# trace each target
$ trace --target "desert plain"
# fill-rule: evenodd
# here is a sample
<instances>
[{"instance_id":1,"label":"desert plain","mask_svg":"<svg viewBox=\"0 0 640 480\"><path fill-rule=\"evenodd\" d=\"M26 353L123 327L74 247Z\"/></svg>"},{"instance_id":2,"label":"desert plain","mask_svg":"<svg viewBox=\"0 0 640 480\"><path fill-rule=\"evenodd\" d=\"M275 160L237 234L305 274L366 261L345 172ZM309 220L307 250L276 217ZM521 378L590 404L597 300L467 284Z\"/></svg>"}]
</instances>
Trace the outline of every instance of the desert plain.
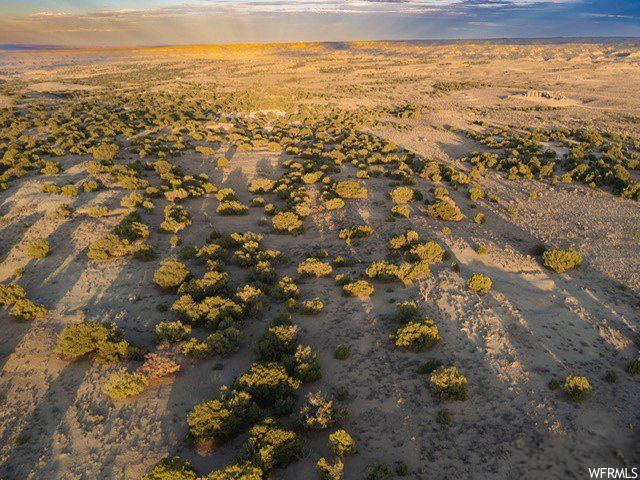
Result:
<instances>
[{"instance_id":1,"label":"desert plain","mask_svg":"<svg viewBox=\"0 0 640 480\"><path fill-rule=\"evenodd\" d=\"M58 479L445 479L588 478L588 467L640 466L640 41L632 39L476 42L372 42L0 51L0 479ZM340 450L328 437L343 430L356 447ZM69 329L90 324L92 332Z\"/></svg>"}]
</instances>

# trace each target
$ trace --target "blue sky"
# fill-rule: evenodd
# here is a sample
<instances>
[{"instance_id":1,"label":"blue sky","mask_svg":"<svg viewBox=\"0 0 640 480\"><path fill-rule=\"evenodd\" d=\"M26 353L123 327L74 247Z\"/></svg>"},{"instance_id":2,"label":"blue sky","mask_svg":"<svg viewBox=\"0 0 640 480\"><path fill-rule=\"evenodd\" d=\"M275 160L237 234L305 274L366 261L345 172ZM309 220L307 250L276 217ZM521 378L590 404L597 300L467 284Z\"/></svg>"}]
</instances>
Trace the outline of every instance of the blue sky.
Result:
<instances>
[{"instance_id":1,"label":"blue sky","mask_svg":"<svg viewBox=\"0 0 640 480\"><path fill-rule=\"evenodd\" d=\"M640 36L640 0L341 0L139 0L135 1L69 0L42 0L14 1L0 0L0 43L28 43L82 45L145 45L211 43L401 39L427 39L574 36Z\"/></svg>"}]
</instances>

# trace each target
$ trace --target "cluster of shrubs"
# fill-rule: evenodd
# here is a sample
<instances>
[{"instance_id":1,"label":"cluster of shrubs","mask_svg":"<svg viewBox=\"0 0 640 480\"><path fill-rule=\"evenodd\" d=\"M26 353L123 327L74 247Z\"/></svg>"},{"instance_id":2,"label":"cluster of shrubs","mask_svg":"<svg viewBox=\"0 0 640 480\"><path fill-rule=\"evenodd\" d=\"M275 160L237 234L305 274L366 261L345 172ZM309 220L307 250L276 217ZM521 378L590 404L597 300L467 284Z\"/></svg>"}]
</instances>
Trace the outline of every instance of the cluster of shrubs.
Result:
<instances>
[{"instance_id":1,"label":"cluster of shrubs","mask_svg":"<svg viewBox=\"0 0 640 480\"><path fill-rule=\"evenodd\" d=\"M120 257L131 254L141 260L149 260L155 258L155 252L151 246L139 242L149 236L149 230L146 224L142 222L139 214L134 211L124 216L116 226L113 233L109 233L90 243L87 255L91 260L102 261L116 257Z\"/></svg>"},{"instance_id":2,"label":"cluster of shrubs","mask_svg":"<svg viewBox=\"0 0 640 480\"><path fill-rule=\"evenodd\" d=\"M10 312L11 315L21 321L31 321L45 317L48 313L47 308L42 305L35 303L27 297L26 292L23 287L16 283L12 283L8 284L0 283L0 307L11 307Z\"/></svg>"},{"instance_id":3,"label":"cluster of shrubs","mask_svg":"<svg viewBox=\"0 0 640 480\"><path fill-rule=\"evenodd\" d=\"M471 152L464 160L474 165L474 172L481 172L488 168L506 172L511 180L521 178L544 180L549 178L552 184L580 181L592 188L608 188L615 194L640 201L640 184L630 172L640 167L640 160L637 149L629 139L616 134L592 131L584 129L556 128L545 130L534 128L516 129L510 126L504 127L491 127L482 132L467 132L468 136L499 152ZM556 152L548 147L551 142L568 148L569 152L559 159Z\"/></svg>"},{"instance_id":4,"label":"cluster of shrubs","mask_svg":"<svg viewBox=\"0 0 640 480\"><path fill-rule=\"evenodd\" d=\"M144 362L140 368L131 373L124 371L111 374L103 387L103 392L114 400L122 400L142 393L152 380L170 376L175 374L180 370L180 366L173 357L172 355L164 353L151 353L146 356Z\"/></svg>"}]
</instances>

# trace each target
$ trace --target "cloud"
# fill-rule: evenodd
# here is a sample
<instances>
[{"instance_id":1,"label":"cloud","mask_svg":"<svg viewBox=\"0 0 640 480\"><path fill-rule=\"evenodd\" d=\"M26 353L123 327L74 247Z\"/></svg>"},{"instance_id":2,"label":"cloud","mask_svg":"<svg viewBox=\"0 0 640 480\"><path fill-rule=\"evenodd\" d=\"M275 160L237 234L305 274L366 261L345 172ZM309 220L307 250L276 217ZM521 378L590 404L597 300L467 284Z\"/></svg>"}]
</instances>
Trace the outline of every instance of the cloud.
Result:
<instances>
[{"instance_id":1,"label":"cloud","mask_svg":"<svg viewBox=\"0 0 640 480\"><path fill-rule=\"evenodd\" d=\"M487 34L501 37L554 36L582 35L586 30L595 35L640 35L640 0L325 0L183 0L190 3L166 4L144 7L152 1L131 3L135 8L70 12L46 8L50 0L42 0L43 11L21 16L3 15L0 6L0 43L127 44L145 44L328 40L452 38L464 35L481 37Z\"/></svg>"}]
</instances>

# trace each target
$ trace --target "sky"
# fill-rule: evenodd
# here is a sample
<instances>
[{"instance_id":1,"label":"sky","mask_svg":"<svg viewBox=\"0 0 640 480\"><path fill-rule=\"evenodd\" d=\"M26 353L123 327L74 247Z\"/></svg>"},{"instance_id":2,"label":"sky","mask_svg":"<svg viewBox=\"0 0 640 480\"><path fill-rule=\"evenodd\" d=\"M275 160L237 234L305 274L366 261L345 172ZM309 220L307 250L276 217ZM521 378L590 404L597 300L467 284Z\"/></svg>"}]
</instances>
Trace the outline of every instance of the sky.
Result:
<instances>
[{"instance_id":1,"label":"sky","mask_svg":"<svg viewBox=\"0 0 640 480\"><path fill-rule=\"evenodd\" d=\"M157 45L313 41L388 40L491 38L515 38L573 36L640 36L640 0L340 0L114 0L30 0L16 1L0 0L0 44L37 44L78 46L101 45Z\"/></svg>"}]
</instances>

